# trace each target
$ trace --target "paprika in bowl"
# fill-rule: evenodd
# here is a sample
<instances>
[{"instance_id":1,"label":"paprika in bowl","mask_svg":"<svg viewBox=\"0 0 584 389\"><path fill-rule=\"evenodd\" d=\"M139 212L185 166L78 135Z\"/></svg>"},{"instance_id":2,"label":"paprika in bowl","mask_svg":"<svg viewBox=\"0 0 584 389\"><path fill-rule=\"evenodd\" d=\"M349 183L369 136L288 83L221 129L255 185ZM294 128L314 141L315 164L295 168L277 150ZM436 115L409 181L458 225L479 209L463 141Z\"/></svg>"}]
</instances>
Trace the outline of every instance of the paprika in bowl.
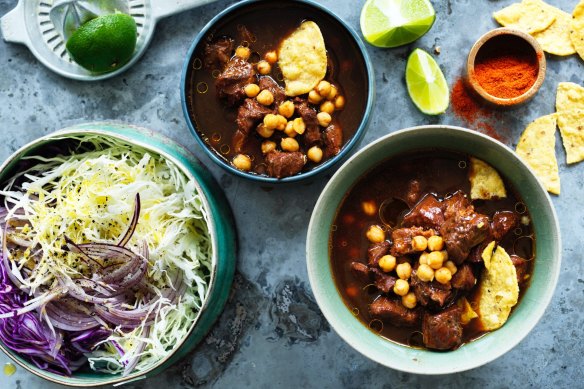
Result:
<instances>
[{"instance_id":1,"label":"paprika in bowl","mask_svg":"<svg viewBox=\"0 0 584 389\"><path fill-rule=\"evenodd\" d=\"M469 85L478 95L491 104L502 107L508 107L524 103L529 100L537 93L545 78L546 64L545 56L538 42L531 36L521 31L509 28L498 28L483 35L472 47L467 60L467 81Z\"/></svg>"}]
</instances>

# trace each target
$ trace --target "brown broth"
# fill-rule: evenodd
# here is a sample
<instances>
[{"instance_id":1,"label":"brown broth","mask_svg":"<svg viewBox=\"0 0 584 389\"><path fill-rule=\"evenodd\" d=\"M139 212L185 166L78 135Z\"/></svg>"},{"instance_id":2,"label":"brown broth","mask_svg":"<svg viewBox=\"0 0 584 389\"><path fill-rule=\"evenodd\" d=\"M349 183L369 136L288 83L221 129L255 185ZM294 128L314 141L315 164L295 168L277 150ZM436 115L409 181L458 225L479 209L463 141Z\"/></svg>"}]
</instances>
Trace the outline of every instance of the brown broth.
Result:
<instances>
[{"instance_id":1,"label":"brown broth","mask_svg":"<svg viewBox=\"0 0 584 389\"><path fill-rule=\"evenodd\" d=\"M333 114L333 124L341 125L345 145L357 129L364 114L366 105L368 80L363 57L351 35L343 29L339 28L339 22L322 11L301 3L286 1L260 2L246 7L225 18L201 40L192 58L187 75L187 104L191 118L202 139L217 155L229 162L235 155L230 143L237 127L235 123L237 108L226 107L217 97L212 72L200 66L205 43L210 34L213 37L227 36L237 39L238 29L244 26L256 36L256 41L249 44L252 52L258 52L262 59L266 52L277 49L279 43L305 20L312 20L318 24L322 32L327 50L328 64L326 79L339 88L339 92L345 97L346 104L344 109ZM253 133L242 152L250 156L256 165L264 159L260 146L263 139ZM281 74L276 64L269 75L283 87ZM312 169L315 165L310 163L305 166L304 171ZM205 93L196 92L198 85L200 90ZM242 42L235 41L236 46Z\"/></svg>"},{"instance_id":2,"label":"brown broth","mask_svg":"<svg viewBox=\"0 0 584 389\"><path fill-rule=\"evenodd\" d=\"M428 150L396 157L383 162L358 181L345 197L337 212L330 239L330 258L336 286L346 305L362 323L385 338L404 345L423 347L421 340L421 325L417 328L398 328L384 321L382 329L379 320L369 314L368 307L375 299L382 295L376 288L361 281L351 272L350 264L355 261L367 263L367 250L370 244L365 235L367 228L373 224L384 225L378 213L369 217L362 209L362 202L372 201L379 205L385 202L389 203L386 213L392 218L390 225L395 225L397 219L405 213L404 208L409 181L415 179L421 183L421 194L432 193L439 198L444 198L460 189L468 194L471 190L468 179L469 167L468 156L452 152ZM534 257L533 231L531 226L521 225L516 233L512 230L500 243L509 254L516 254L526 259ZM508 198L494 201L473 201L476 211L491 217L497 211L507 210L515 211L516 204L523 204L509 183L505 182ZM464 327L463 343L469 342L484 334L477 324L478 320L474 320ZM476 287L466 296L473 307L479 296ZM518 237L530 237L520 244L513 244ZM533 261L529 261L528 275L532 273ZM523 211L520 215L529 217L528 210ZM520 297L524 294L525 288L520 291Z\"/></svg>"}]
</instances>

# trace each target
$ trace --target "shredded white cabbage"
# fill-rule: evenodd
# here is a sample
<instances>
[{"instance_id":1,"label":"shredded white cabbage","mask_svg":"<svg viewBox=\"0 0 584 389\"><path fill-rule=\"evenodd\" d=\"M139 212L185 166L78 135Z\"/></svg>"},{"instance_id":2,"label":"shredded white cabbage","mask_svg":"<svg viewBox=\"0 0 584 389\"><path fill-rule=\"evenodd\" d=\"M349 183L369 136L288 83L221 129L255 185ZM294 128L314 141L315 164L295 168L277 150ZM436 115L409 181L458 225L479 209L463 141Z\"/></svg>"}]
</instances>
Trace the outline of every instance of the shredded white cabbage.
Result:
<instances>
[{"instance_id":1,"label":"shredded white cabbage","mask_svg":"<svg viewBox=\"0 0 584 389\"><path fill-rule=\"evenodd\" d=\"M171 285L171 274L181 271L188 287L185 293L175 305L167 299L160 299L156 307L158 314L146 337L143 325L128 333L124 333L118 328L98 349L87 356L92 369L118 374L138 350L137 345L142 341L147 343L134 370L144 371L169 354L184 339L206 296L211 267L212 250L206 210L193 182L171 161L120 141L92 135L77 138L81 145L71 156L48 158L37 156L28 158L38 163L22 176L14 178L0 194L4 196L6 206L10 211L7 218L15 219L24 218L30 222L30 228L25 226L12 238L30 242L33 252L27 250L19 257L10 258L21 270L25 267L33 270L23 284L33 293L41 286L46 289L56 285L58 275L74 276L87 273L87 266L75 254L63 249L65 235L78 244L91 242L116 243L127 227L133 215L135 194L140 193L141 211L136 229L127 247L137 253L139 242L146 241L150 252L150 263L147 274L148 283L158 291ZM123 355L112 345L116 341L124 351Z\"/></svg>"}]
</instances>

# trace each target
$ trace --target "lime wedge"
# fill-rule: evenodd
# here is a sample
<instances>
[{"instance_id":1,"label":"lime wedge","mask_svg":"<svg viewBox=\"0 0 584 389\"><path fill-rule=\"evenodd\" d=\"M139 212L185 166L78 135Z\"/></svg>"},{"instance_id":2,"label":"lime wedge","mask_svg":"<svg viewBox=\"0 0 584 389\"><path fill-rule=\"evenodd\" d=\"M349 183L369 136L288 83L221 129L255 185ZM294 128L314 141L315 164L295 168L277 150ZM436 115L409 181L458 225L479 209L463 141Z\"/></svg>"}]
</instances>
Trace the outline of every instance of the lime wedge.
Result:
<instances>
[{"instance_id":1,"label":"lime wedge","mask_svg":"<svg viewBox=\"0 0 584 389\"><path fill-rule=\"evenodd\" d=\"M401 46L412 42L424 35L432 26L435 20L435 12L429 0L367 0L362 10L360 22L363 35L366 41L375 46L387 48Z\"/></svg>"},{"instance_id":2,"label":"lime wedge","mask_svg":"<svg viewBox=\"0 0 584 389\"><path fill-rule=\"evenodd\" d=\"M409 56L406 67L406 82L409 95L416 106L424 113L430 115L437 115L445 112L449 104L449 91L447 83L443 74L439 66L433 58L426 52L420 49L416 49Z\"/></svg>"}]
</instances>

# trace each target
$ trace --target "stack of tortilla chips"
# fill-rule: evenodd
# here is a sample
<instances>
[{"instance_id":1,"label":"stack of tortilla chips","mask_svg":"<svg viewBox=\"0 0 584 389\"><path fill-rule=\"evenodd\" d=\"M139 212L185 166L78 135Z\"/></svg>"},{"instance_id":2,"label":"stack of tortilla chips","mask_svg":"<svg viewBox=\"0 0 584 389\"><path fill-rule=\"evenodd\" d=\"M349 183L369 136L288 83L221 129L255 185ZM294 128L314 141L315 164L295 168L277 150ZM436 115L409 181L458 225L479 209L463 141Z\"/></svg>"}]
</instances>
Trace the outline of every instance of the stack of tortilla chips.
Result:
<instances>
[{"instance_id":1,"label":"stack of tortilla chips","mask_svg":"<svg viewBox=\"0 0 584 389\"><path fill-rule=\"evenodd\" d=\"M497 12L493 16L501 25L522 30L532 35L540 44L545 52L560 56L566 56L578 53L584 60L584 0L580 1L571 15L540 0L524 0L520 3L515 3Z\"/></svg>"}]
</instances>

